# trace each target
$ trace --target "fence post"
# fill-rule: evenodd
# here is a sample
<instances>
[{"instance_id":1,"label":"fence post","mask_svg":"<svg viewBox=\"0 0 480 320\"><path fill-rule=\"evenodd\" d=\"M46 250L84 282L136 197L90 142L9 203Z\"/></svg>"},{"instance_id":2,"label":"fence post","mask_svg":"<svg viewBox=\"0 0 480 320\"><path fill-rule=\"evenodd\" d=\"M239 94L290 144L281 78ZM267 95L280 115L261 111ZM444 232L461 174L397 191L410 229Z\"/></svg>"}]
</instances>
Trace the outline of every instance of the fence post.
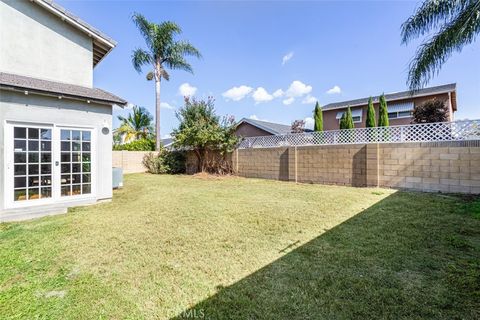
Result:
<instances>
[{"instance_id":1,"label":"fence post","mask_svg":"<svg viewBox=\"0 0 480 320\"><path fill-rule=\"evenodd\" d=\"M297 146L295 146L294 149L295 166L295 183L298 183L298 162L297 155L298 157L297 150Z\"/></svg>"},{"instance_id":2,"label":"fence post","mask_svg":"<svg viewBox=\"0 0 480 320\"><path fill-rule=\"evenodd\" d=\"M366 185L372 187L379 187L379 163L380 159L379 150L379 143L373 143L371 144L366 144L366 170L365 175L366 173Z\"/></svg>"},{"instance_id":3,"label":"fence post","mask_svg":"<svg viewBox=\"0 0 480 320\"><path fill-rule=\"evenodd\" d=\"M237 147L236 152L236 174L238 174L239 162L239 150Z\"/></svg>"}]
</instances>

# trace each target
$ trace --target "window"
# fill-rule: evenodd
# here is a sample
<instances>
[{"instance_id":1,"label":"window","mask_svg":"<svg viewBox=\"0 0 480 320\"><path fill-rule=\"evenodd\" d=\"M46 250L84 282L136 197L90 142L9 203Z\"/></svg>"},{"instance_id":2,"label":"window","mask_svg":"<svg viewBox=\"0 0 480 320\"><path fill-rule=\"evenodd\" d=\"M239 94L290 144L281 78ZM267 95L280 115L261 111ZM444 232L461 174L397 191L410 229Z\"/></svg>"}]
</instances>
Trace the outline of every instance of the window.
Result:
<instances>
[{"instance_id":1,"label":"window","mask_svg":"<svg viewBox=\"0 0 480 320\"><path fill-rule=\"evenodd\" d=\"M358 123L362 122L362 109L355 109L351 111L352 113L352 118L354 123ZM339 122L343 115L346 111L342 111L337 113L336 118Z\"/></svg>"},{"instance_id":2,"label":"window","mask_svg":"<svg viewBox=\"0 0 480 320\"><path fill-rule=\"evenodd\" d=\"M14 127L14 201L34 200L44 198L52 198L52 162L51 139L51 129L39 128Z\"/></svg>"},{"instance_id":3,"label":"window","mask_svg":"<svg viewBox=\"0 0 480 320\"><path fill-rule=\"evenodd\" d=\"M414 107L414 103L412 102L404 102L402 103L388 104L387 109L388 107L388 118L390 119L405 118L412 117L412 115Z\"/></svg>"},{"instance_id":4,"label":"window","mask_svg":"<svg viewBox=\"0 0 480 320\"><path fill-rule=\"evenodd\" d=\"M91 134L89 131L71 130L65 130L61 129L61 153L60 157L61 161L61 196L71 196L91 193Z\"/></svg>"},{"instance_id":5,"label":"window","mask_svg":"<svg viewBox=\"0 0 480 320\"><path fill-rule=\"evenodd\" d=\"M388 118L390 119L403 118L412 117L412 112L414 111L402 111L400 112L389 112L388 114Z\"/></svg>"}]
</instances>

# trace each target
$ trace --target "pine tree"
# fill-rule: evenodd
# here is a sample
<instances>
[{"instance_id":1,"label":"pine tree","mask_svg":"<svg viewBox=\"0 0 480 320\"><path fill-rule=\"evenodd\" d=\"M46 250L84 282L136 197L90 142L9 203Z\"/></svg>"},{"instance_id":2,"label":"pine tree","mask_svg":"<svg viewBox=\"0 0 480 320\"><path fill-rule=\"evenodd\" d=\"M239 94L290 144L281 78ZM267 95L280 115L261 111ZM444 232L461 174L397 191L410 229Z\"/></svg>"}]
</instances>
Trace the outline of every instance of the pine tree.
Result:
<instances>
[{"instance_id":1,"label":"pine tree","mask_svg":"<svg viewBox=\"0 0 480 320\"><path fill-rule=\"evenodd\" d=\"M349 105L346 112L345 121L345 129L353 129L354 127L354 125L352 113Z\"/></svg>"},{"instance_id":2,"label":"pine tree","mask_svg":"<svg viewBox=\"0 0 480 320\"><path fill-rule=\"evenodd\" d=\"M374 106L373 105L373 100L371 96L369 99L367 111L366 126L367 127L376 127L375 114Z\"/></svg>"},{"instance_id":3,"label":"pine tree","mask_svg":"<svg viewBox=\"0 0 480 320\"><path fill-rule=\"evenodd\" d=\"M316 104L314 112L314 120L315 122L314 127L314 131L323 131L323 112L318 102L316 102Z\"/></svg>"},{"instance_id":4,"label":"pine tree","mask_svg":"<svg viewBox=\"0 0 480 320\"><path fill-rule=\"evenodd\" d=\"M389 126L389 121L388 114L387 103L384 95L383 93L380 97L379 117L378 122L378 126L381 127L385 127Z\"/></svg>"}]
</instances>

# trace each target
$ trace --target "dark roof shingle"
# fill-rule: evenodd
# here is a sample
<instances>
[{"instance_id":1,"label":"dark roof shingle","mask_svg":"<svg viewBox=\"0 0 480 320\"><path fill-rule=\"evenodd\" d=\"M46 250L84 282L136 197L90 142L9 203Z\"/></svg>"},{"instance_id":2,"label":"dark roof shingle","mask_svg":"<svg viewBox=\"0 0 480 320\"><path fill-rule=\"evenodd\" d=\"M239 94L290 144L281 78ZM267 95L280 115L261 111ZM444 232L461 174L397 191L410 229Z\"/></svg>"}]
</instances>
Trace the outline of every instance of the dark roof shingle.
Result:
<instances>
[{"instance_id":1,"label":"dark roof shingle","mask_svg":"<svg viewBox=\"0 0 480 320\"><path fill-rule=\"evenodd\" d=\"M82 98L110 104L115 104L123 106L127 104L127 101L113 94L98 88L92 88L69 84L40 79L24 76L0 72L0 87L5 88L18 89L32 91L36 91L44 93L51 93L62 96L74 98Z\"/></svg>"},{"instance_id":2,"label":"dark roof shingle","mask_svg":"<svg viewBox=\"0 0 480 320\"><path fill-rule=\"evenodd\" d=\"M272 134L277 135L287 134L291 133L291 126L289 125L282 124L269 122L265 121L243 118L238 122L238 126L239 125L244 122L248 123L259 128Z\"/></svg>"},{"instance_id":3,"label":"dark roof shingle","mask_svg":"<svg viewBox=\"0 0 480 320\"><path fill-rule=\"evenodd\" d=\"M452 83L438 86L421 89L417 91L412 95L410 91L405 91L393 93L385 94L386 101L398 100L412 98L417 96L435 94L445 92L451 92L456 90L456 83ZM326 105L321 109L326 110L341 108L344 108L350 105L351 106L361 105L368 104L369 96L364 98L351 100L339 102L331 103ZM375 103L379 101L379 96L372 96L373 102Z\"/></svg>"}]
</instances>

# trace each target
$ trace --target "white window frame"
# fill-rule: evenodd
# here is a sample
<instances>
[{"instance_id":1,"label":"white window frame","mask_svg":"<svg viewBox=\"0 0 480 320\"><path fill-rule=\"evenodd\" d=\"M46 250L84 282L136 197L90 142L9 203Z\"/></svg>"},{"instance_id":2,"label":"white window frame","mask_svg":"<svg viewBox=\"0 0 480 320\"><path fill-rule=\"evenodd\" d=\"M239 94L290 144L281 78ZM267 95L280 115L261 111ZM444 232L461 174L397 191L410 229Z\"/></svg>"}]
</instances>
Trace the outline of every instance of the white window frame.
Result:
<instances>
[{"instance_id":1,"label":"white window frame","mask_svg":"<svg viewBox=\"0 0 480 320\"><path fill-rule=\"evenodd\" d=\"M408 118L412 118L413 116L412 114L413 110L412 110L408 111L409 112L410 112L410 115L406 116L399 116L399 113L407 112L407 111L402 111L392 112L388 112L388 118L391 119L397 119ZM398 116L391 118L389 115L394 113Z\"/></svg>"},{"instance_id":2,"label":"white window frame","mask_svg":"<svg viewBox=\"0 0 480 320\"><path fill-rule=\"evenodd\" d=\"M359 117L358 115L359 119L358 121L355 121L355 118L357 118L357 116L353 117L352 115L353 121L355 123L362 123L362 120L363 110L362 113ZM341 116L338 120L338 122L339 124L341 120ZM347 112L345 111L346 112L342 112L342 116Z\"/></svg>"},{"instance_id":3,"label":"white window frame","mask_svg":"<svg viewBox=\"0 0 480 320\"><path fill-rule=\"evenodd\" d=\"M44 205L66 203L97 198L97 132L96 127L67 124L39 123L11 120L4 120L4 166L3 170L4 176L4 208L9 209L29 207ZM14 177L13 173L14 167L14 158L13 145L14 141L13 134L13 128L16 126L23 126L31 128L47 128L52 130L52 138L51 143L52 153L52 197L48 198L31 200L18 201L14 201ZM75 130L90 131L91 135L91 194L67 196L61 196L61 191L60 176L61 178L60 165L61 161L60 157L61 153L60 148L60 129ZM56 164L58 160L59 165Z\"/></svg>"}]
</instances>

